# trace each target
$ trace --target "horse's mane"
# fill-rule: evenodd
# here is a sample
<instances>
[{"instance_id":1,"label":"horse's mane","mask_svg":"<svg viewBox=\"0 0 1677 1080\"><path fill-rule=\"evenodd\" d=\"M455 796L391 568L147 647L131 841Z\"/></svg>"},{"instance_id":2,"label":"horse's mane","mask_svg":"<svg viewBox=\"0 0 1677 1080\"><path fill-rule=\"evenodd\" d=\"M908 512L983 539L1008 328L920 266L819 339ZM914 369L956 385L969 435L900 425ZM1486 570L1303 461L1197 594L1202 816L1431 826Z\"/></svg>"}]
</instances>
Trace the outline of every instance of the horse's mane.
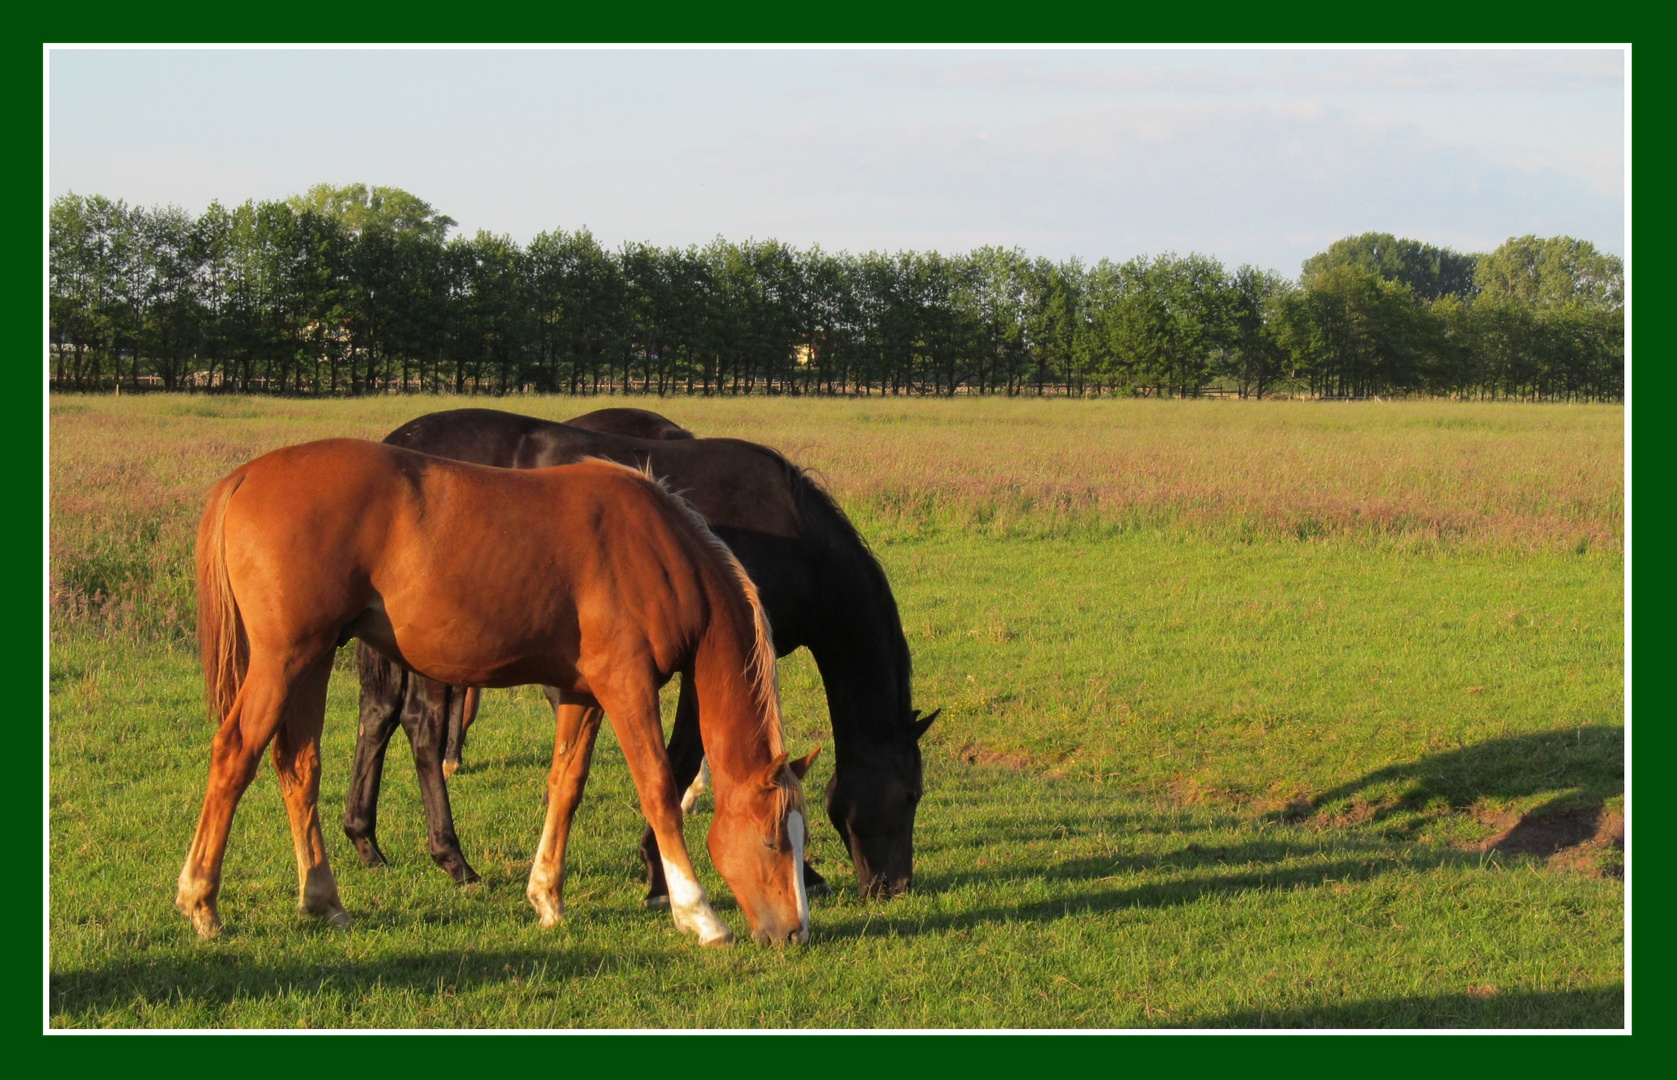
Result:
<instances>
[{"instance_id":1,"label":"horse's mane","mask_svg":"<svg viewBox=\"0 0 1677 1080\"><path fill-rule=\"evenodd\" d=\"M843 554L873 593L872 599L887 616L882 627L888 649L895 662L895 676L900 716L893 719L900 723L909 716L912 702L912 658L888 577L875 552L819 478L777 453L768 451L779 461L785 472L800 518L807 520L811 513L828 516L854 546Z\"/></svg>"},{"instance_id":2,"label":"horse's mane","mask_svg":"<svg viewBox=\"0 0 1677 1080\"><path fill-rule=\"evenodd\" d=\"M785 751L778 685L775 648L767 616L754 583L730 548L712 532L704 517L651 471L650 459L638 469L603 457L592 456L581 459L578 463L606 465L631 474L647 482L667 499L669 503L692 527L702 541L739 583L753 615L755 640L746 672L762 710L764 727L769 735L771 753L778 754ZM802 809L800 794L797 808Z\"/></svg>"}]
</instances>

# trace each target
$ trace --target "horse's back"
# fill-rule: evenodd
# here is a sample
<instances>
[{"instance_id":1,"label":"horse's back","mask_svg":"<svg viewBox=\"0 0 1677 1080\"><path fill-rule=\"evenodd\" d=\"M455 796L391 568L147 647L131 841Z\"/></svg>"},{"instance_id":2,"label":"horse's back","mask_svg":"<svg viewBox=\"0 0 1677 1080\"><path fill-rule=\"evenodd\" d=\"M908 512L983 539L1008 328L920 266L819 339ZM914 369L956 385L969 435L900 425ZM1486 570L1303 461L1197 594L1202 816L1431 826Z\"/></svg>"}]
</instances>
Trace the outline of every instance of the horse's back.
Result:
<instances>
[{"instance_id":1,"label":"horse's back","mask_svg":"<svg viewBox=\"0 0 1677 1080\"><path fill-rule=\"evenodd\" d=\"M278 450L246 465L228 510L225 532L236 594L257 637L312 642L349 633L434 678L479 686L524 682L575 683L571 667L550 668L554 656L575 660L584 633L608 642L615 636L661 663L676 664L703 609L699 544L654 485L627 468L599 463L526 471L487 468L361 440L327 440ZM622 626L637 626L654 645L637 645Z\"/></svg>"},{"instance_id":2,"label":"horse's back","mask_svg":"<svg viewBox=\"0 0 1677 1080\"><path fill-rule=\"evenodd\" d=\"M783 654L808 642L810 620L819 621L819 591L831 544L865 547L851 530L822 528L820 536L811 535L802 511L799 487L808 483L779 453L758 444L730 438L646 440L612 431L593 430L490 409L463 409L427 414L397 428L385 441L430 454L505 468L529 469L553 467L595 456L650 470L704 517L712 530L732 549L756 584L775 631L776 648Z\"/></svg>"},{"instance_id":3,"label":"horse's back","mask_svg":"<svg viewBox=\"0 0 1677 1080\"><path fill-rule=\"evenodd\" d=\"M533 433L545 427L554 426L552 422L492 409L468 408L425 414L400 426L384 438L384 443L436 456L483 465L514 467L520 448Z\"/></svg>"},{"instance_id":4,"label":"horse's back","mask_svg":"<svg viewBox=\"0 0 1677 1080\"><path fill-rule=\"evenodd\" d=\"M564 421L566 426L604 433L628 436L646 440L690 440L696 437L691 432L658 413L649 410L631 407L612 407L593 411Z\"/></svg>"},{"instance_id":5,"label":"horse's back","mask_svg":"<svg viewBox=\"0 0 1677 1080\"><path fill-rule=\"evenodd\" d=\"M799 534L798 514L784 459L764 446L742 440L723 438L645 438L623 433L622 425L601 424L593 429L488 409L462 409L428 414L401 426L384 439L388 443L440 457L505 468L538 469L574 463L590 457L602 457L634 468L649 464L654 474L687 500L713 527L791 539ZM639 413L663 422L658 414L632 409L607 409L578 419L618 413Z\"/></svg>"}]
</instances>

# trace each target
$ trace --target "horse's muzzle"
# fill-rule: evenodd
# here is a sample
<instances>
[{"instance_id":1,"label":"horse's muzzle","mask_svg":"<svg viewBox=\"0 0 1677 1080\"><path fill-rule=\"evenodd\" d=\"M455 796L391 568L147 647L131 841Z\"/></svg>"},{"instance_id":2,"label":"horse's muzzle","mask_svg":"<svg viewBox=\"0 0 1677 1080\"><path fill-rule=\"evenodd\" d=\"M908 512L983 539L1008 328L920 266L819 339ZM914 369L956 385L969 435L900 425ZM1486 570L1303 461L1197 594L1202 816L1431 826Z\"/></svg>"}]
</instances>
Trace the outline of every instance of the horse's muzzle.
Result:
<instances>
[{"instance_id":1,"label":"horse's muzzle","mask_svg":"<svg viewBox=\"0 0 1677 1080\"><path fill-rule=\"evenodd\" d=\"M876 874L859 883L859 892L866 899L889 899L906 893L912 886L912 874L893 877L883 874Z\"/></svg>"},{"instance_id":2,"label":"horse's muzzle","mask_svg":"<svg viewBox=\"0 0 1677 1080\"><path fill-rule=\"evenodd\" d=\"M791 944L806 944L809 937L807 928L794 927L788 930L760 928L753 931L752 938L757 944L779 947Z\"/></svg>"}]
</instances>

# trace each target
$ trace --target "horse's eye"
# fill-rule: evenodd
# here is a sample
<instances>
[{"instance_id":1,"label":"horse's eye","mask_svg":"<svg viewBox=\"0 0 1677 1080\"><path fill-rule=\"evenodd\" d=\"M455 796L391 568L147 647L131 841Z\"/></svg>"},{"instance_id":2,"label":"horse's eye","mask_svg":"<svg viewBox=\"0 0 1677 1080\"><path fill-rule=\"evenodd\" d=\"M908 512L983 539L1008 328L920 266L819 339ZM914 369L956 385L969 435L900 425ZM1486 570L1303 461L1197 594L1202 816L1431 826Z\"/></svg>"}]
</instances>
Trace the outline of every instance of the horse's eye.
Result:
<instances>
[{"instance_id":1,"label":"horse's eye","mask_svg":"<svg viewBox=\"0 0 1677 1080\"><path fill-rule=\"evenodd\" d=\"M772 851L777 851L781 850L780 846L777 839L772 837L763 837L762 842L764 847Z\"/></svg>"}]
</instances>

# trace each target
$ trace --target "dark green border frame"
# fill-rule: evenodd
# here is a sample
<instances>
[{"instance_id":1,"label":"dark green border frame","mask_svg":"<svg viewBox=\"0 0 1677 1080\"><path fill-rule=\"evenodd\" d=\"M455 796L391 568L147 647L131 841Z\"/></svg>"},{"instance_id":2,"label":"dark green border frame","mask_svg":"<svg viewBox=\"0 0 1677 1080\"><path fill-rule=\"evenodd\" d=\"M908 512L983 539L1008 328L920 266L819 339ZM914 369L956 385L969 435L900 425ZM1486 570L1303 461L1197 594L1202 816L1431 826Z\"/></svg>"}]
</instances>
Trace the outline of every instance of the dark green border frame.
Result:
<instances>
[{"instance_id":1,"label":"dark green border frame","mask_svg":"<svg viewBox=\"0 0 1677 1080\"><path fill-rule=\"evenodd\" d=\"M1667 1060L1665 961L1670 954L1659 812L1634 801L1632 879L1645 899L1634 944L1640 1035L1613 1038L1561 1036L1426 1037L1387 1047L1342 1035L1227 1036L1099 1036L965 1035L914 1037L802 1036L790 1044L731 1034L659 1044L650 1036L474 1040L469 1036L325 1037L330 1044L292 1041L285 1052L193 1035L42 1036L42 901L35 872L42 834L41 725L43 530L32 511L19 512L27 527L0 531L11 574L0 575L0 601L11 618L0 624L0 656L25 705L10 718L22 731L4 800L23 827L24 884L0 901L9 918L0 991L10 1059L52 1068L157 1066L175 1071L220 1070L293 1078L300 1071L501 1069L510 1065L565 1072L595 1064L605 1069L795 1072L841 1068L1022 1074L1070 1064L1104 1075L1147 1068L1196 1071L1211 1066L1343 1069L1367 1076L1533 1069L1551 1075ZM352 8L311 2L275 9L180 3L165 12L137 5L102 12L95 4L14 14L0 77L7 84L4 140L18 150L3 180L21 206L42 205L44 42L350 41L463 42L1139 42L1294 43L1380 41L1632 43L1632 90L1647 132L1664 128L1666 65L1673 52L1651 19L1577 8L1560 15L1507 6L1395 11L1387 18L1327 5L1261 6L1228 13L1160 5L1079 9L1058 5L982 10L958 3L887 4L869 0L838 8L749 5L523 10L498 2L461 12L389 3ZM1659 423L1675 379L1645 316L1642 361L1636 364L1634 324L1629 418L1634 502L1629 547L1644 569L1632 588L1632 700L1645 703L1632 737L1642 762L1671 761L1672 738L1656 696L1672 590L1663 573L1664 468L1670 456L1669 425ZM7 496L29 508L42 507L45 430L39 388L32 380L1 404L0 449L10 466ZM1649 137L1633 147L1633 251L1660 252L1671 235L1665 138ZM0 269L9 281L0 293L4 323L37 335L42 317L40 231L14 225ZM1650 254L1632 265L1633 307L1671 294L1670 262Z\"/></svg>"}]
</instances>

